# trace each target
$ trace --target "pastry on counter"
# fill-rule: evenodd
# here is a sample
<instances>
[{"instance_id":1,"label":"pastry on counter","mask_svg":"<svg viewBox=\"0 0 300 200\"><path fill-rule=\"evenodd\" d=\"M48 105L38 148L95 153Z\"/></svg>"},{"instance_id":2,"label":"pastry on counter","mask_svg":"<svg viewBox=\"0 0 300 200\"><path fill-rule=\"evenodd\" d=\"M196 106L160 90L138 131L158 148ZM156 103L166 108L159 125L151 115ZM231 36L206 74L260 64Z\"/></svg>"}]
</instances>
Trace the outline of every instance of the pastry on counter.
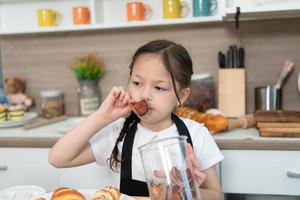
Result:
<instances>
[{"instance_id":1,"label":"pastry on counter","mask_svg":"<svg viewBox=\"0 0 300 200\"><path fill-rule=\"evenodd\" d=\"M105 187L98 190L92 198L92 200L119 200L121 195L122 194L118 191L119 190L111 186L107 186L109 187Z\"/></svg>"},{"instance_id":2,"label":"pastry on counter","mask_svg":"<svg viewBox=\"0 0 300 200\"><path fill-rule=\"evenodd\" d=\"M4 105L0 104L0 122L6 121L6 109Z\"/></svg>"},{"instance_id":3,"label":"pastry on counter","mask_svg":"<svg viewBox=\"0 0 300 200\"><path fill-rule=\"evenodd\" d=\"M61 188L56 189L53 193L50 200L85 200L85 198L81 193L74 189L65 187L61 187Z\"/></svg>"},{"instance_id":4,"label":"pastry on counter","mask_svg":"<svg viewBox=\"0 0 300 200\"><path fill-rule=\"evenodd\" d=\"M7 118L9 120L16 121L20 120L23 120L24 118L25 113L24 108L22 105L11 105L8 107Z\"/></svg>"},{"instance_id":5,"label":"pastry on counter","mask_svg":"<svg viewBox=\"0 0 300 200\"><path fill-rule=\"evenodd\" d=\"M178 116L191 119L196 121L200 123L204 123L204 124L208 129L211 133L215 133L220 132L226 130L228 126L228 122L227 118L220 114L215 114L198 112L197 110L190 107L184 106L177 108L176 113Z\"/></svg>"}]
</instances>

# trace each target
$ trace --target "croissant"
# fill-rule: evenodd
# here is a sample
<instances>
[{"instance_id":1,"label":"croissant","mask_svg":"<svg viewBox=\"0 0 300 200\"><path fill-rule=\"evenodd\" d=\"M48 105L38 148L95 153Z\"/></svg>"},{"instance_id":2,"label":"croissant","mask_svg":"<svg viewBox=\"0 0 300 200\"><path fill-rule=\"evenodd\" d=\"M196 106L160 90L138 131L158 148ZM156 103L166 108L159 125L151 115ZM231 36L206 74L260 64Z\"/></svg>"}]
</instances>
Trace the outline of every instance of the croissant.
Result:
<instances>
[{"instance_id":1,"label":"croissant","mask_svg":"<svg viewBox=\"0 0 300 200\"><path fill-rule=\"evenodd\" d=\"M220 132L226 130L228 126L228 122L227 118L222 115L218 115L198 112L198 111L190 107L184 106L183 106L176 109L176 114L181 117L188 118L196 121L200 123L204 123L204 124L208 129L211 133L215 133Z\"/></svg>"},{"instance_id":2,"label":"croissant","mask_svg":"<svg viewBox=\"0 0 300 200\"><path fill-rule=\"evenodd\" d=\"M92 200L119 200L121 195L122 194L118 191L119 190L111 186L107 187L105 187L100 189L97 191L96 192L92 198Z\"/></svg>"},{"instance_id":3,"label":"croissant","mask_svg":"<svg viewBox=\"0 0 300 200\"><path fill-rule=\"evenodd\" d=\"M74 189L63 187L56 189L53 193L50 200L85 200L85 198L81 193Z\"/></svg>"}]
</instances>

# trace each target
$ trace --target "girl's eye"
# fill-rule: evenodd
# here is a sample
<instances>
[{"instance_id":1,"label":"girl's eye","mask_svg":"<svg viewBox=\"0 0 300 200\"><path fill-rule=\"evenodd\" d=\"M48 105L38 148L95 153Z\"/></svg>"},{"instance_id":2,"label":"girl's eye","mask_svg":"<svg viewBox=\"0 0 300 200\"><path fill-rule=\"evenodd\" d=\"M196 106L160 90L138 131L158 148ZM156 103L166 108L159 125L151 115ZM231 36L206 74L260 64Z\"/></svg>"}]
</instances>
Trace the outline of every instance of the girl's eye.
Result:
<instances>
[{"instance_id":1,"label":"girl's eye","mask_svg":"<svg viewBox=\"0 0 300 200\"><path fill-rule=\"evenodd\" d=\"M158 86L156 86L155 89L161 91L166 91L166 89Z\"/></svg>"},{"instance_id":2,"label":"girl's eye","mask_svg":"<svg viewBox=\"0 0 300 200\"><path fill-rule=\"evenodd\" d=\"M132 81L133 84L137 86L140 86L142 84L140 82L136 81Z\"/></svg>"}]
</instances>

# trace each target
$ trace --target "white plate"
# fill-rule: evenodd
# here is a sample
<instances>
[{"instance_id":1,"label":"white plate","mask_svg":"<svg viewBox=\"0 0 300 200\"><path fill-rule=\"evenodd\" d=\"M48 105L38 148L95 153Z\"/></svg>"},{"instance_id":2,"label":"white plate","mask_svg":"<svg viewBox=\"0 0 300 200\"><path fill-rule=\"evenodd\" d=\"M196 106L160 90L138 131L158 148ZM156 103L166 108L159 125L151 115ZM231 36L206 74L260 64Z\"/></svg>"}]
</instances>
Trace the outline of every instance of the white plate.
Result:
<instances>
[{"instance_id":1,"label":"white plate","mask_svg":"<svg viewBox=\"0 0 300 200\"><path fill-rule=\"evenodd\" d=\"M61 133L66 133L68 132L75 126L85 119L84 117L79 117L81 118L75 118L66 120L62 125L57 128L57 130Z\"/></svg>"},{"instance_id":2,"label":"white plate","mask_svg":"<svg viewBox=\"0 0 300 200\"><path fill-rule=\"evenodd\" d=\"M21 186L17 186L8 188L4 190L0 191L0 199L3 200L22 200L34 197L34 196L41 195L46 193L46 190L43 188L38 186L30 185L25 185Z\"/></svg>"},{"instance_id":3,"label":"white plate","mask_svg":"<svg viewBox=\"0 0 300 200\"><path fill-rule=\"evenodd\" d=\"M84 196L86 200L91 200L93 196L96 192L98 190L76 190L78 191ZM46 200L50 200L53 192L49 193L47 193L42 195L38 195L32 198L28 199L29 200L34 200L38 198L44 198ZM123 194L121 194L120 199L121 200L133 200L135 199L127 195Z\"/></svg>"},{"instance_id":4,"label":"white plate","mask_svg":"<svg viewBox=\"0 0 300 200\"><path fill-rule=\"evenodd\" d=\"M14 121L10 120L2 122L0 122L0 128L4 128L11 127L20 126L30 123L35 120L38 116L38 114L34 112L25 112L24 117L22 120Z\"/></svg>"}]
</instances>

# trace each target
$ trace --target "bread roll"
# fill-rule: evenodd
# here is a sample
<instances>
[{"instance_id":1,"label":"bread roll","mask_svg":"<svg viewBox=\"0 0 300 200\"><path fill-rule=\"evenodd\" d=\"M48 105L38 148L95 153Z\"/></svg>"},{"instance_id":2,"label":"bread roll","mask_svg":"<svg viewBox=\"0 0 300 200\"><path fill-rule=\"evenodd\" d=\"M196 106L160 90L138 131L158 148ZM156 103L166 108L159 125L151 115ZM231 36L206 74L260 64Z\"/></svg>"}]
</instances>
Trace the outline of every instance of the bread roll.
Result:
<instances>
[{"instance_id":1,"label":"bread roll","mask_svg":"<svg viewBox=\"0 0 300 200\"><path fill-rule=\"evenodd\" d=\"M74 189L63 187L56 189L53 193L50 200L85 200L85 198L81 193Z\"/></svg>"},{"instance_id":2,"label":"bread roll","mask_svg":"<svg viewBox=\"0 0 300 200\"><path fill-rule=\"evenodd\" d=\"M119 200L121 195L122 194L118 191L119 190L115 188L110 186L111 187L105 187L98 190L92 198L92 200Z\"/></svg>"},{"instance_id":3,"label":"bread roll","mask_svg":"<svg viewBox=\"0 0 300 200\"><path fill-rule=\"evenodd\" d=\"M222 115L218 114L217 115L213 114L205 113L198 112L198 111L190 107L184 106L177 108L176 113L178 116L191 119L196 121L200 123L204 123L204 124L208 129L211 133L215 133L220 132L226 130L228 126L228 122L227 118Z\"/></svg>"}]
</instances>

